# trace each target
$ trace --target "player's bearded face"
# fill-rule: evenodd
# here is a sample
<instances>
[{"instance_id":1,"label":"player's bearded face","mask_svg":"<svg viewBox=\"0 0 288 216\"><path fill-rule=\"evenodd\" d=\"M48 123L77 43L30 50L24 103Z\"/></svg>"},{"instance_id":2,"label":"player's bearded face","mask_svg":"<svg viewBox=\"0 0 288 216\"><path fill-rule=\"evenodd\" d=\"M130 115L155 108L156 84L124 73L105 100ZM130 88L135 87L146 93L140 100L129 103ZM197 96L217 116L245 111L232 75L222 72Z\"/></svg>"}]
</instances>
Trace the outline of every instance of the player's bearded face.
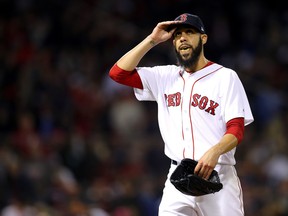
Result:
<instances>
[{"instance_id":1,"label":"player's bearded face","mask_svg":"<svg viewBox=\"0 0 288 216\"><path fill-rule=\"evenodd\" d=\"M196 47L191 47L190 53L185 54L181 54L180 51L177 51L176 47L175 50L177 61L179 65L184 67L185 68L193 68L198 60L202 51L203 46L201 38L199 36L199 41Z\"/></svg>"}]
</instances>

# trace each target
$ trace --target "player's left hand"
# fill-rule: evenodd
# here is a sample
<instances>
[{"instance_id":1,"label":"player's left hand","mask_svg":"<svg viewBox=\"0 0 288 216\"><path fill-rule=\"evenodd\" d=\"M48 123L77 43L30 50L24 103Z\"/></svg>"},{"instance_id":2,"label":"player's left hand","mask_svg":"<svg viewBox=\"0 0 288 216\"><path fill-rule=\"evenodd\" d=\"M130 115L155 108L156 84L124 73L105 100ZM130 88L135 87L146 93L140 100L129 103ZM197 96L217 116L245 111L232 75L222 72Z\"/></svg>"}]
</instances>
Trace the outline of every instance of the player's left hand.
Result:
<instances>
[{"instance_id":1,"label":"player's left hand","mask_svg":"<svg viewBox=\"0 0 288 216\"><path fill-rule=\"evenodd\" d=\"M213 148L211 148L202 156L198 162L197 166L195 168L194 173L203 178L207 180L210 176L216 165L220 156Z\"/></svg>"}]
</instances>

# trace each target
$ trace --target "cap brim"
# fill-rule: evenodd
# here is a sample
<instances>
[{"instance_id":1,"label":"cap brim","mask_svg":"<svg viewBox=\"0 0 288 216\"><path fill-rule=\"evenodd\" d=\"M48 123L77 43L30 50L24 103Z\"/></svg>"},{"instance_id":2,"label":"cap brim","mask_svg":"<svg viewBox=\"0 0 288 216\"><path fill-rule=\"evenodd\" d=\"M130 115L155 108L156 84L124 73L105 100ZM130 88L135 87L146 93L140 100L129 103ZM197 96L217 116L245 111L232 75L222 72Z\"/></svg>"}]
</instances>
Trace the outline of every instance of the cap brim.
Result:
<instances>
[{"instance_id":1,"label":"cap brim","mask_svg":"<svg viewBox=\"0 0 288 216\"><path fill-rule=\"evenodd\" d=\"M170 31L175 28L182 26L190 26L190 25L183 23L184 24L180 23L178 24L172 24L167 27L166 31Z\"/></svg>"},{"instance_id":2,"label":"cap brim","mask_svg":"<svg viewBox=\"0 0 288 216\"><path fill-rule=\"evenodd\" d=\"M172 29L180 27L184 27L182 26L187 27L194 28L196 30L201 33L201 31L194 26L186 23L180 23L176 24L172 24L167 27L166 31L170 32Z\"/></svg>"}]
</instances>

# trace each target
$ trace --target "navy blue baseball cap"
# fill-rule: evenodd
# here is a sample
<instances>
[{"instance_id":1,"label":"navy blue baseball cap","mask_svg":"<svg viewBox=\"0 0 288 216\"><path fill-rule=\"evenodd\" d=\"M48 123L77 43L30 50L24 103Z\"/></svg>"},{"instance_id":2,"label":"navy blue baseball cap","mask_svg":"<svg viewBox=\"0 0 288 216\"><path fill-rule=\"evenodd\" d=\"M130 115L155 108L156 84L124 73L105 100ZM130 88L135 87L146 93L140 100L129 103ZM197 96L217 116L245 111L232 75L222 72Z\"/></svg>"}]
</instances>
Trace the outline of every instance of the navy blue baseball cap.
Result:
<instances>
[{"instance_id":1,"label":"navy blue baseball cap","mask_svg":"<svg viewBox=\"0 0 288 216\"><path fill-rule=\"evenodd\" d=\"M205 34L205 30L204 25L202 21L199 16L193 14L185 13L184 13L175 18L174 21L181 21L181 23L175 24L170 25L168 29L169 30L171 30L173 28L184 25L192 26L193 27L200 32L200 33Z\"/></svg>"}]
</instances>

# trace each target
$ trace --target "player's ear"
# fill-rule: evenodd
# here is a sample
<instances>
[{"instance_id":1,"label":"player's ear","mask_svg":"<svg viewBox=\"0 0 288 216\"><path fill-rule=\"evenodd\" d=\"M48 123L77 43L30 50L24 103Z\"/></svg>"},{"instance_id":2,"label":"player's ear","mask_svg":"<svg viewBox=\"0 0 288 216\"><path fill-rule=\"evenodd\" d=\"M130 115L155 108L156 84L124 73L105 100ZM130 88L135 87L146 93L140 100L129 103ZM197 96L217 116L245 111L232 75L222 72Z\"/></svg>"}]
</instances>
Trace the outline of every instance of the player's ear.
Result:
<instances>
[{"instance_id":1,"label":"player's ear","mask_svg":"<svg viewBox=\"0 0 288 216\"><path fill-rule=\"evenodd\" d=\"M173 38L172 41L175 48L176 43L175 39L172 35Z\"/></svg>"},{"instance_id":2,"label":"player's ear","mask_svg":"<svg viewBox=\"0 0 288 216\"><path fill-rule=\"evenodd\" d=\"M208 37L208 35L206 34L201 34L201 38L203 46L205 44L206 44Z\"/></svg>"}]
</instances>

